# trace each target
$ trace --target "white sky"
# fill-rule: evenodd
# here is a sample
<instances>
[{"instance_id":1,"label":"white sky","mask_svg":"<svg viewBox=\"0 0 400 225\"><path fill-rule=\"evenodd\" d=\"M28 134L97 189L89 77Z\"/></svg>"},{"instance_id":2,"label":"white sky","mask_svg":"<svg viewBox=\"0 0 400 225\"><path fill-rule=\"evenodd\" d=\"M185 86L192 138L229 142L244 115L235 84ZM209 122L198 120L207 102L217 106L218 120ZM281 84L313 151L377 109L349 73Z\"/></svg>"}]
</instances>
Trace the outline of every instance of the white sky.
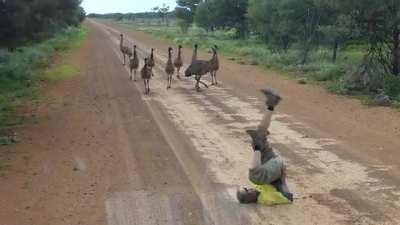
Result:
<instances>
[{"instance_id":1,"label":"white sky","mask_svg":"<svg viewBox=\"0 0 400 225\"><path fill-rule=\"evenodd\" d=\"M119 13L136 12L144 12L149 11L156 6L160 6L164 3L169 6L171 10L175 8L176 4L176 0L83 0L82 6L85 10L87 14L92 13L114 13L121 12Z\"/></svg>"}]
</instances>

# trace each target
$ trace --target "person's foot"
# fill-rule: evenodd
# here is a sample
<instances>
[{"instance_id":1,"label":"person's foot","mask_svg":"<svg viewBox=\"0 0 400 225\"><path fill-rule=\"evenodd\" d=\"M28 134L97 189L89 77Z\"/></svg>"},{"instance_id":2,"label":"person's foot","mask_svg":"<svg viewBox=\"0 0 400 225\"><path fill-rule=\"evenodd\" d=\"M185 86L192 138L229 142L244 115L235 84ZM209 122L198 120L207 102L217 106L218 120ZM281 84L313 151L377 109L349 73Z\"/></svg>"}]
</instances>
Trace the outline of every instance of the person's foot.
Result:
<instances>
[{"instance_id":1,"label":"person's foot","mask_svg":"<svg viewBox=\"0 0 400 225\"><path fill-rule=\"evenodd\" d=\"M282 99L279 94L270 89L263 89L262 92L266 97L267 98L266 103L267 106L272 108L272 109L276 107Z\"/></svg>"}]
</instances>

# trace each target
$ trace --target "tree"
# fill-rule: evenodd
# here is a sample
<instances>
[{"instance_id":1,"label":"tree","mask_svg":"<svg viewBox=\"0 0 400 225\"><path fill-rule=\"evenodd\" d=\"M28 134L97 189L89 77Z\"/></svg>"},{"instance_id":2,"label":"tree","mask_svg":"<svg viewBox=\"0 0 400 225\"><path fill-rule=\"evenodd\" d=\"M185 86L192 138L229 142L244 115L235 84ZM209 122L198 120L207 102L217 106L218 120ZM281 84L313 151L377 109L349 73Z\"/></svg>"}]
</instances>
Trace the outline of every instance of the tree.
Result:
<instances>
[{"instance_id":1,"label":"tree","mask_svg":"<svg viewBox=\"0 0 400 225\"><path fill-rule=\"evenodd\" d=\"M178 23L181 28L183 32L186 32L193 22L197 6L200 2L203 2L200 0L177 0L177 5L178 5L175 9L175 14L178 19Z\"/></svg>"},{"instance_id":2,"label":"tree","mask_svg":"<svg viewBox=\"0 0 400 225\"><path fill-rule=\"evenodd\" d=\"M159 14L163 23L165 23L168 27L168 20L167 15L170 8L171 7L167 6L164 2L161 7L157 6L152 9L152 11L153 11Z\"/></svg>"},{"instance_id":3,"label":"tree","mask_svg":"<svg viewBox=\"0 0 400 225\"><path fill-rule=\"evenodd\" d=\"M208 22L212 27L221 28L236 28L239 37L245 37L248 32L248 23L246 15L247 15L248 4L248 0L209 0L205 2L208 10L204 11L208 13Z\"/></svg>"},{"instance_id":4,"label":"tree","mask_svg":"<svg viewBox=\"0 0 400 225\"><path fill-rule=\"evenodd\" d=\"M326 24L319 26L319 30L324 36L325 41L332 47L332 62L336 62L337 57L337 53L340 46L344 44L345 42L358 35L356 30L353 26L351 18L347 15L338 15L335 19L331 24Z\"/></svg>"},{"instance_id":5,"label":"tree","mask_svg":"<svg viewBox=\"0 0 400 225\"><path fill-rule=\"evenodd\" d=\"M21 43L28 39L39 39L47 36L51 36L57 29L68 26L76 26L84 19L85 15L84 9L80 7L81 0L37 0L33 1L29 0L11 0L3 1L0 1L1 8L0 29L0 45L5 46L12 50Z\"/></svg>"},{"instance_id":6,"label":"tree","mask_svg":"<svg viewBox=\"0 0 400 225\"><path fill-rule=\"evenodd\" d=\"M213 30L213 24L211 20L211 15L210 4L209 6L208 2L202 2L197 7L194 19L195 23L200 27L206 30L206 31Z\"/></svg>"},{"instance_id":7,"label":"tree","mask_svg":"<svg viewBox=\"0 0 400 225\"><path fill-rule=\"evenodd\" d=\"M398 0L355 0L347 1L343 0L342 4L346 7L347 12L351 15L361 32L361 34L367 38L369 47L366 60L371 61L376 61L383 66L386 72L400 77L400 6Z\"/></svg>"}]
</instances>

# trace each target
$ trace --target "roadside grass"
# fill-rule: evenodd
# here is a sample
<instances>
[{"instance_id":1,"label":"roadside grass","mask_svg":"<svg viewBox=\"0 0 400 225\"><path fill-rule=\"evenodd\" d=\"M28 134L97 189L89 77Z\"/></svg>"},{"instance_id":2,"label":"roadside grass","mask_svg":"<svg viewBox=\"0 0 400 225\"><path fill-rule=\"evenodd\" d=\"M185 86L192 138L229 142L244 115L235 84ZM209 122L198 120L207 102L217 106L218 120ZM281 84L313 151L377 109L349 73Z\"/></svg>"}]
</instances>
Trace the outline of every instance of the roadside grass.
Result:
<instances>
[{"instance_id":1,"label":"roadside grass","mask_svg":"<svg viewBox=\"0 0 400 225\"><path fill-rule=\"evenodd\" d=\"M55 34L53 38L37 43L31 43L25 46L19 48L14 52L10 52L0 49L0 137L3 135L2 130L15 126L23 121L22 117L16 114L16 108L27 101L38 100L40 95L39 88L40 81L48 81L52 83L69 77L80 72L71 65L62 62L56 65L52 68L48 68L56 55L61 56L66 53L79 47L85 38L87 31L85 27L70 27Z\"/></svg>"},{"instance_id":2,"label":"roadside grass","mask_svg":"<svg viewBox=\"0 0 400 225\"><path fill-rule=\"evenodd\" d=\"M79 68L76 67L76 66L66 63L64 63L60 65L55 66L57 67L47 69L42 75L43 79L52 83L55 83L74 76L80 73Z\"/></svg>"}]
</instances>

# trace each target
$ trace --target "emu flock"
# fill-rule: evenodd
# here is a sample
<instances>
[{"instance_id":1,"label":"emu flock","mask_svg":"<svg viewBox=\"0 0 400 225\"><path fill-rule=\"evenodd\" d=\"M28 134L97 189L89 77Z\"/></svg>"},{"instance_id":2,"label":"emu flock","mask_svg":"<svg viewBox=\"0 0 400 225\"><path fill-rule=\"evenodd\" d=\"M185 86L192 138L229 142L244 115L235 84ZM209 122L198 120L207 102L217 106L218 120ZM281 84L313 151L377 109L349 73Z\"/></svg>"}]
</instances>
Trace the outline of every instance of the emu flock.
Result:
<instances>
[{"instance_id":1,"label":"emu flock","mask_svg":"<svg viewBox=\"0 0 400 225\"><path fill-rule=\"evenodd\" d=\"M212 82L211 85L217 85L218 83L216 76L217 71L219 70L218 48L215 44L211 49L212 57L208 60L199 60L197 56L198 54L198 45L195 43L191 63L184 73L186 78L194 76L196 82L195 87L196 91L200 91L200 84L201 84L208 88L208 85L200 80L203 76L210 74ZM124 38L123 34L120 34L120 49L123 59L123 65L126 65L126 56L129 60L130 80L137 81L137 74L140 64L136 45L132 45L132 48L124 45ZM167 76L167 89L171 89L173 75L176 70L176 77L180 80L180 71L183 66L182 51L182 46L178 45L178 53L175 59L173 60L173 47L168 47L168 59L165 66L165 72ZM145 87L145 93L147 96L150 92L150 79L154 76L153 69L155 65L154 52L154 48L151 48L150 55L145 57L143 66L140 71L141 78L143 79Z\"/></svg>"}]
</instances>

